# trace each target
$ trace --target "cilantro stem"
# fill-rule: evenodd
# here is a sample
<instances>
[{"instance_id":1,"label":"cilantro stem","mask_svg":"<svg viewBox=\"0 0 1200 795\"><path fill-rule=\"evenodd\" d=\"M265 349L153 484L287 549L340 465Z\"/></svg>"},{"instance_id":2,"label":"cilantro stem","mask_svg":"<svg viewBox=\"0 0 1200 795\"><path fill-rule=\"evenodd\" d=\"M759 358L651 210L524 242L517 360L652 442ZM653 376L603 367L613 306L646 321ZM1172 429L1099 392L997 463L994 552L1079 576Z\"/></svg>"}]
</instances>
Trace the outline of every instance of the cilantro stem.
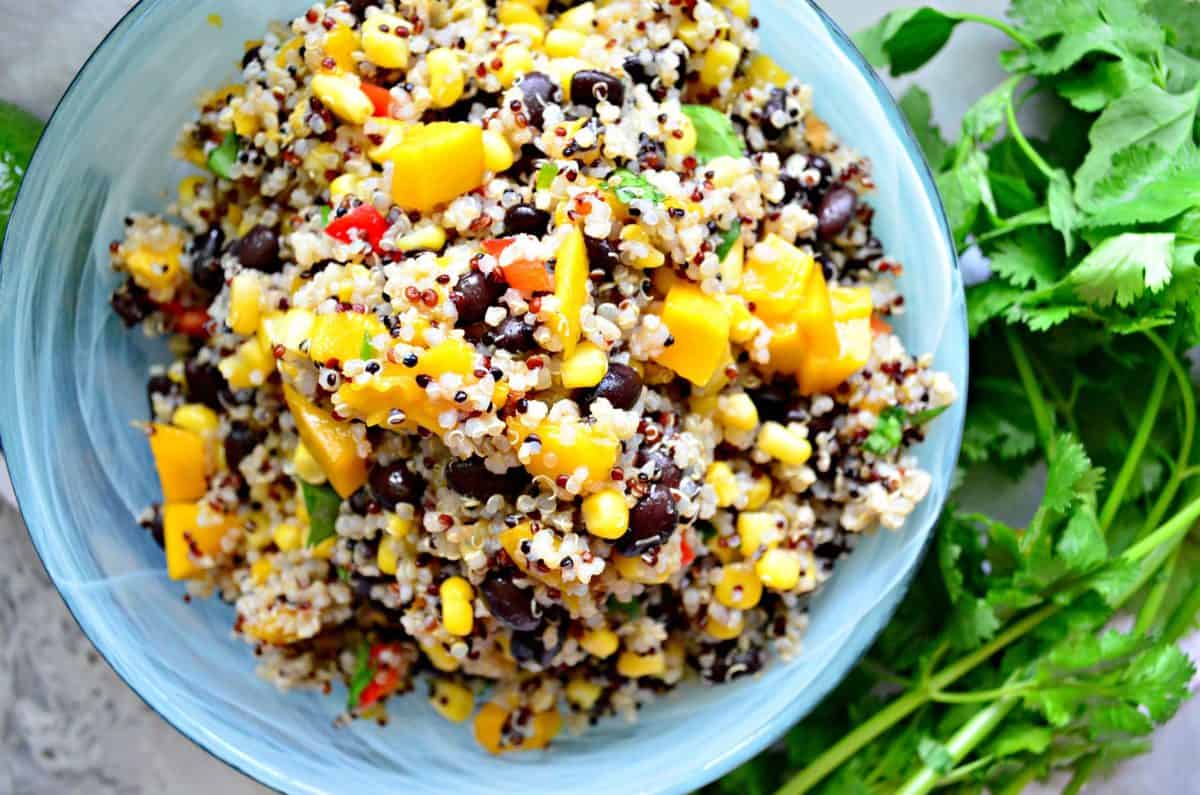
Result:
<instances>
[{"instance_id":1,"label":"cilantro stem","mask_svg":"<svg viewBox=\"0 0 1200 795\"><path fill-rule=\"evenodd\" d=\"M1191 456L1195 433L1196 411L1194 388L1187 372L1183 367L1174 351L1151 329L1144 333L1160 352L1173 374L1180 393L1184 416L1183 429L1177 461L1171 476L1158 497L1137 536L1142 538L1152 528L1156 527L1174 500L1177 492L1186 476L1187 466Z\"/></svg>"},{"instance_id":2,"label":"cilantro stem","mask_svg":"<svg viewBox=\"0 0 1200 795\"><path fill-rule=\"evenodd\" d=\"M1155 376L1144 411L1130 447L1117 476L1104 502L1099 517L1102 534L1106 534L1124 500L1124 496L1138 469L1145 448L1156 423L1165 393L1170 369L1170 361L1164 357Z\"/></svg>"},{"instance_id":3,"label":"cilantro stem","mask_svg":"<svg viewBox=\"0 0 1200 795\"><path fill-rule=\"evenodd\" d=\"M962 693L939 691L931 692L931 699L938 702L964 704L993 701L1022 693L1032 687L1034 683L1025 682L1020 684L1008 685L1003 687L984 690L978 690Z\"/></svg>"},{"instance_id":4,"label":"cilantro stem","mask_svg":"<svg viewBox=\"0 0 1200 795\"><path fill-rule=\"evenodd\" d=\"M912 680L899 675L895 673L890 669L878 662L869 658L863 658L858 665L868 671L876 677L883 681L903 687L909 687L913 684Z\"/></svg>"},{"instance_id":5,"label":"cilantro stem","mask_svg":"<svg viewBox=\"0 0 1200 795\"><path fill-rule=\"evenodd\" d=\"M1166 642L1174 644L1185 634L1191 631L1195 623L1196 616L1200 611L1200 582L1197 582L1175 609L1167 621L1163 631L1163 637Z\"/></svg>"},{"instance_id":6,"label":"cilantro stem","mask_svg":"<svg viewBox=\"0 0 1200 795\"><path fill-rule=\"evenodd\" d=\"M996 727L1019 702L1016 697L1009 697L998 701L977 713L957 730L945 746L956 764L989 735ZM897 795L925 795L938 785L943 775L926 764L919 772L912 777L897 791Z\"/></svg>"},{"instance_id":7,"label":"cilantro stem","mask_svg":"<svg viewBox=\"0 0 1200 795\"><path fill-rule=\"evenodd\" d=\"M1026 786L1032 782L1037 778L1039 771L1037 767L1029 766L1019 774L1002 790L997 791L995 795L1020 795L1025 790Z\"/></svg>"},{"instance_id":8,"label":"cilantro stem","mask_svg":"<svg viewBox=\"0 0 1200 795\"><path fill-rule=\"evenodd\" d=\"M1155 572L1151 588L1138 611L1133 632L1141 636L1148 634L1152 628L1165 599L1181 549L1181 545L1175 547L1167 558L1165 564Z\"/></svg>"},{"instance_id":9,"label":"cilantro stem","mask_svg":"<svg viewBox=\"0 0 1200 795\"><path fill-rule=\"evenodd\" d=\"M975 242L980 243L1009 234L1023 228L1031 226L1041 226L1050 224L1050 217L1048 209L1044 207L1040 207L1017 214L1003 220L1003 224L996 228L980 234L975 237Z\"/></svg>"},{"instance_id":10,"label":"cilantro stem","mask_svg":"<svg viewBox=\"0 0 1200 795\"><path fill-rule=\"evenodd\" d=\"M1036 49L1038 45L1015 28L1001 20L986 16L967 12L960 12L956 13L945 13L946 16L965 21L974 22L988 26L1000 31L1009 36L1012 40L1026 49Z\"/></svg>"},{"instance_id":11,"label":"cilantro stem","mask_svg":"<svg viewBox=\"0 0 1200 795\"><path fill-rule=\"evenodd\" d=\"M995 761L995 757L991 755L978 758L967 764L958 766L942 776L938 783L939 788L948 786L952 784L958 783L966 779L977 770L985 767Z\"/></svg>"},{"instance_id":12,"label":"cilantro stem","mask_svg":"<svg viewBox=\"0 0 1200 795\"><path fill-rule=\"evenodd\" d=\"M1193 523L1200 519L1200 497L1188 503L1183 509L1154 531L1131 546L1120 556L1128 561L1138 562L1145 558L1158 547L1166 545L1178 540L1190 530Z\"/></svg>"},{"instance_id":13,"label":"cilantro stem","mask_svg":"<svg viewBox=\"0 0 1200 795\"><path fill-rule=\"evenodd\" d=\"M1053 179L1055 174L1053 167L1049 165L1035 149L1022 132L1016 118L1015 103L1010 92L1005 107L1005 113L1010 135L1021 150L1038 169L1041 173L1049 179Z\"/></svg>"},{"instance_id":14,"label":"cilantro stem","mask_svg":"<svg viewBox=\"0 0 1200 795\"><path fill-rule=\"evenodd\" d=\"M1063 791L1063 795L1077 795L1082 789L1085 784L1089 781L1098 762L1098 756L1094 754L1085 757L1076 765L1074 774L1066 786Z\"/></svg>"},{"instance_id":15,"label":"cilantro stem","mask_svg":"<svg viewBox=\"0 0 1200 795\"><path fill-rule=\"evenodd\" d=\"M1028 357L1011 327L1005 327L1004 331L1005 339L1015 363L1022 384L1034 415L1040 442L1048 454L1053 440L1053 422L1052 413L1047 404Z\"/></svg>"}]
</instances>

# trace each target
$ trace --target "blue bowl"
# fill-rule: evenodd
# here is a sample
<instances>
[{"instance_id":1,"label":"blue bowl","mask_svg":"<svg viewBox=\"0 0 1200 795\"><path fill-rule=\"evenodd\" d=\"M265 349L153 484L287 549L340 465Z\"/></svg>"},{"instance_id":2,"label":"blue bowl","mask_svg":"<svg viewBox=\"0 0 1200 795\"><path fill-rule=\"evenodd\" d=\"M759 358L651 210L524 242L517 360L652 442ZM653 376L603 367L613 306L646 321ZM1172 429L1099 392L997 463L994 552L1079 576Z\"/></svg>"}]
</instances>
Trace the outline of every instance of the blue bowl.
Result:
<instances>
[{"instance_id":1,"label":"blue bowl","mask_svg":"<svg viewBox=\"0 0 1200 795\"><path fill-rule=\"evenodd\" d=\"M487 789L497 794L573 786L594 793L683 792L705 784L760 751L815 705L852 666L893 612L917 563L946 494L961 435L963 400L936 422L918 453L935 486L900 532L879 532L863 542L814 601L804 652L789 663L772 665L760 676L718 688L684 688L646 711L635 726L611 720L582 737L558 740L549 752L490 757L473 743L466 727L446 723L418 696L400 700L386 729L365 721L341 730L331 726L342 700L308 692L282 693L255 677L251 650L231 635L232 608L218 601L184 604L182 586L167 579L161 553L133 516L160 493L143 437L129 423L145 417L144 375L149 364L168 358L162 345L124 331L105 300L118 281L107 265L107 244L119 236L126 211L161 207L186 169L168 158L177 128L189 118L196 94L235 74L243 40L303 7L294 0L142 0L103 42L64 97L47 128L26 176L7 234L0 287L0 371L11 374L0 395L0 427L11 474L29 530L49 574L85 632L116 671L164 718L211 753L271 787L293 793L447 793ZM872 158L876 182L877 233L907 267L902 282L909 310L896 327L912 351L929 351L965 395L967 350L963 295L949 232L930 175L897 107L848 39L816 7L793 0L757 0L764 50L815 87L816 109L847 142ZM224 19L220 30L206 20L214 12Z\"/></svg>"}]
</instances>

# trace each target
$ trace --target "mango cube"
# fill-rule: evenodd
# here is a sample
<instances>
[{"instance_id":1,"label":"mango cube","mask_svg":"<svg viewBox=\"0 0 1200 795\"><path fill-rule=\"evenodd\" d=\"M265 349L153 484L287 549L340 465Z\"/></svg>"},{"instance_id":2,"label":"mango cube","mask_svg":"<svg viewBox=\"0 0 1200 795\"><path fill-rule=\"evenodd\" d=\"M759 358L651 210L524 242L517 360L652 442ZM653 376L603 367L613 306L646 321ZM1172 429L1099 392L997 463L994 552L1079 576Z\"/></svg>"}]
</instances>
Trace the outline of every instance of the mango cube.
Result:
<instances>
[{"instance_id":1,"label":"mango cube","mask_svg":"<svg viewBox=\"0 0 1200 795\"><path fill-rule=\"evenodd\" d=\"M580 312L587 299L587 288L589 268L585 244L582 232L578 227L572 227L569 233L559 246L556 253L555 278L555 294L559 301L560 320L558 330L563 339L564 356L569 357L573 354L581 332Z\"/></svg>"},{"instance_id":2,"label":"mango cube","mask_svg":"<svg viewBox=\"0 0 1200 795\"><path fill-rule=\"evenodd\" d=\"M830 355L809 355L798 375L800 393L807 395L830 392L865 365L869 359L873 340L869 318L859 318L837 323L835 328L838 346L837 353Z\"/></svg>"},{"instance_id":3,"label":"mango cube","mask_svg":"<svg viewBox=\"0 0 1200 795\"><path fill-rule=\"evenodd\" d=\"M175 580L191 577L201 570L192 559L191 553L193 549L205 556L216 556L221 550L221 541L227 532L236 525L236 517L213 512L198 502L167 503L163 508L164 545L169 577Z\"/></svg>"},{"instance_id":4,"label":"mango cube","mask_svg":"<svg viewBox=\"0 0 1200 795\"><path fill-rule=\"evenodd\" d=\"M702 292L693 282L676 281L668 290L661 317L675 341L656 357L656 361L698 386L705 386L730 359L729 342L730 320L720 299Z\"/></svg>"},{"instance_id":5,"label":"mango cube","mask_svg":"<svg viewBox=\"0 0 1200 795\"><path fill-rule=\"evenodd\" d=\"M367 472L365 460L359 455L357 441L348 423L335 420L329 413L318 407L289 385L284 385L284 397L304 445L321 466L334 489L342 498L347 498L366 482Z\"/></svg>"},{"instance_id":6,"label":"mango cube","mask_svg":"<svg viewBox=\"0 0 1200 795\"><path fill-rule=\"evenodd\" d=\"M364 339L372 339L379 335L388 333L386 328L374 313L339 312L316 316L310 331L309 344L309 355L315 363L322 364L334 360L344 363L350 360L363 358L362 353Z\"/></svg>"},{"instance_id":7,"label":"mango cube","mask_svg":"<svg viewBox=\"0 0 1200 795\"><path fill-rule=\"evenodd\" d=\"M168 503L201 499L207 491L205 443L201 435L192 431L163 424L153 424L150 430L149 441L163 493L164 501Z\"/></svg>"},{"instance_id":8,"label":"mango cube","mask_svg":"<svg viewBox=\"0 0 1200 795\"><path fill-rule=\"evenodd\" d=\"M770 234L747 252L742 275L740 292L754 307L754 313L768 323L791 320L793 313L803 300L815 263L812 256L774 234Z\"/></svg>"},{"instance_id":9,"label":"mango cube","mask_svg":"<svg viewBox=\"0 0 1200 795\"><path fill-rule=\"evenodd\" d=\"M408 127L402 139L388 154L394 166L392 181L392 196L396 203L406 210L428 212L480 186L483 182L485 167L482 128L469 123L436 122Z\"/></svg>"},{"instance_id":10,"label":"mango cube","mask_svg":"<svg viewBox=\"0 0 1200 795\"><path fill-rule=\"evenodd\" d=\"M577 421L556 422L547 420L541 423L535 432L540 440L540 451L532 456L526 467L530 473L556 479L559 475L572 476L581 466L586 470L588 482L607 482L620 450L620 444L616 438L598 430L594 426Z\"/></svg>"}]
</instances>

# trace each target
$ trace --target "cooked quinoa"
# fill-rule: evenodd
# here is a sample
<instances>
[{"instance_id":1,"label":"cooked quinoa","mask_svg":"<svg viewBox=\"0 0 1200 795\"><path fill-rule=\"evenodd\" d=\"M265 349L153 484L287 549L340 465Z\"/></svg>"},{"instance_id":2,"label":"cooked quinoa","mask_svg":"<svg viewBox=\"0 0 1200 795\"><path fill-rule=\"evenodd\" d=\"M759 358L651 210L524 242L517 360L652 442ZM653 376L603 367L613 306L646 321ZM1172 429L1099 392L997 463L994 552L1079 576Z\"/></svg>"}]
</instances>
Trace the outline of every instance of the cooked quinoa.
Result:
<instances>
[{"instance_id":1,"label":"cooked quinoa","mask_svg":"<svg viewBox=\"0 0 1200 795\"><path fill-rule=\"evenodd\" d=\"M246 50L237 80L200 98L197 117L182 130L176 155L198 167L162 214L130 214L111 261L127 278L111 301L125 323L169 338L176 360L150 372L148 436L165 495L140 518L164 547L169 573L197 596L218 595L235 606L234 631L255 649L262 676L281 687L347 685L347 717L385 719L384 702L425 677L433 706L451 721L473 717L475 738L491 752L545 747L565 723L574 732L610 713L633 719L641 705L686 679L720 684L800 651L809 600L864 531L899 528L931 483L907 448L923 436L922 422L956 399L950 379L907 351L885 320L905 308L893 280L902 270L872 233L871 168L813 113L811 89L760 54L747 0L613 1L547 9L543 0L338 1L272 27Z\"/></svg>"}]
</instances>

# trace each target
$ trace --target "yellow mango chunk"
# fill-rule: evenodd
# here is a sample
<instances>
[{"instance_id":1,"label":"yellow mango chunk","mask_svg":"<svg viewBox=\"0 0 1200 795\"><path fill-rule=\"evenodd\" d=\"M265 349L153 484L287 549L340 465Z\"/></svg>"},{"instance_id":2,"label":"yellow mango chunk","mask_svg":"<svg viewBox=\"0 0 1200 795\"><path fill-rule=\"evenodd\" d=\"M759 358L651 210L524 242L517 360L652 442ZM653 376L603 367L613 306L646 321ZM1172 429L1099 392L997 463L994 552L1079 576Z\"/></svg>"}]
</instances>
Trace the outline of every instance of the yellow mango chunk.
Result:
<instances>
[{"instance_id":1,"label":"yellow mango chunk","mask_svg":"<svg viewBox=\"0 0 1200 795\"><path fill-rule=\"evenodd\" d=\"M275 366L275 360L270 349L263 346L257 336L242 343L233 354L222 359L217 366L233 389L245 389L258 387L265 383Z\"/></svg>"},{"instance_id":2,"label":"yellow mango chunk","mask_svg":"<svg viewBox=\"0 0 1200 795\"><path fill-rule=\"evenodd\" d=\"M859 287L853 288L836 286L829 288L829 296L834 320L839 322L865 318L870 318L874 308L870 287Z\"/></svg>"},{"instance_id":3,"label":"yellow mango chunk","mask_svg":"<svg viewBox=\"0 0 1200 795\"><path fill-rule=\"evenodd\" d=\"M148 290L161 290L176 286L183 279L184 273L180 265L182 246L174 244L162 249L148 248L137 248L125 256L125 266L137 285Z\"/></svg>"},{"instance_id":4,"label":"yellow mango chunk","mask_svg":"<svg viewBox=\"0 0 1200 795\"><path fill-rule=\"evenodd\" d=\"M769 84L780 87L785 87L791 76L772 59L763 53L752 58L746 71L746 75L751 81Z\"/></svg>"},{"instance_id":5,"label":"yellow mango chunk","mask_svg":"<svg viewBox=\"0 0 1200 795\"><path fill-rule=\"evenodd\" d=\"M798 377L800 392L806 395L830 392L852 375L866 365L871 353L873 336L871 331L869 318L858 318L836 324L837 353L830 355L813 354L806 359Z\"/></svg>"},{"instance_id":6,"label":"yellow mango chunk","mask_svg":"<svg viewBox=\"0 0 1200 795\"><path fill-rule=\"evenodd\" d=\"M195 500L203 497L207 490L205 442L202 436L192 431L163 424L153 424L150 429L149 442L162 489L164 501L168 503Z\"/></svg>"},{"instance_id":7,"label":"yellow mango chunk","mask_svg":"<svg viewBox=\"0 0 1200 795\"><path fill-rule=\"evenodd\" d=\"M360 125L365 123L373 114L374 106L368 96L362 91L360 78L352 74L317 74L312 77L311 84L313 93L336 115L343 120Z\"/></svg>"},{"instance_id":8,"label":"yellow mango chunk","mask_svg":"<svg viewBox=\"0 0 1200 795\"><path fill-rule=\"evenodd\" d=\"M344 25L338 25L334 30L330 31L326 37L323 47L325 55L333 59L338 70L346 72L353 72L356 66L352 54L359 46L358 35L350 28Z\"/></svg>"},{"instance_id":9,"label":"yellow mango chunk","mask_svg":"<svg viewBox=\"0 0 1200 795\"><path fill-rule=\"evenodd\" d=\"M555 271L555 294L559 300L561 314L558 331L563 339L563 355L569 357L574 353L581 331L580 312L587 299L587 285L589 268L585 244L582 232L578 227L572 227L569 233L557 249Z\"/></svg>"},{"instance_id":10,"label":"yellow mango chunk","mask_svg":"<svg viewBox=\"0 0 1200 795\"><path fill-rule=\"evenodd\" d=\"M408 130L413 127L412 123L392 119L376 118L371 121L372 129L383 130L374 134L383 136L382 141L369 147L366 152L369 159L377 163L383 164L391 158L405 138Z\"/></svg>"},{"instance_id":11,"label":"yellow mango chunk","mask_svg":"<svg viewBox=\"0 0 1200 795\"><path fill-rule=\"evenodd\" d=\"M747 252L742 274L740 292L745 299L754 305L753 312L767 323L792 320L792 314L802 301L811 273L815 267L813 257L774 234L770 234Z\"/></svg>"},{"instance_id":12,"label":"yellow mango chunk","mask_svg":"<svg viewBox=\"0 0 1200 795\"><path fill-rule=\"evenodd\" d=\"M730 320L719 298L704 293L693 282L675 281L668 290L661 317L675 341L656 357L656 361L699 387L708 384L730 358L729 344Z\"/></svg>"},{"instance_id":13,"label":"yellow mango chunk","mask_svg":"<svg viewBox=\"0 0 1200 795\"><path fill-rule=\"evenodd\" d=\"M595 426L576 421L562 422L545 421L540 424L535 432L541 443L540 451L532 457L526 467L530 473L555 479L560 475L572 476L581 466L586 470L588 483L603 483L609 480L620 450L619 441L614 437L595 429Z\"/></svg>"},{"instance_id":14,"label":"yellow mango chunk","mask_svg":"<svg viewBox=\"0 0 1200 795\"><path fill-rule=\"evenodd\" d=\"M298 353L302 342L308 338L316 317L311 310L295 308L282 312L273 312L263 316L258 329L258 337L266 349L272 349L277 345L282 345L287 352Z\"/></svg>"},{"instance_id":15,"label":"yellow mango chunk","mask_svg":"<svg viewBox=\"0 0 1200 795\"><path fill-rule=\"evenodd\" d=\"M403 209L428 212L482 185L485 169L482 129L469 123L435 122L428 124L411 126L405 132L403 138L390 152L389 159L393 162L392 197Z\"/></svg>"},{"instance_id":16,"label":"yellow mango chunk","mask_svg":"<svg viewBox=\"0 0 1200 795\"><path fill-rule=\"evenodd\" d=\"M359 454L356 440L348 423L338 422L327 412L319 408L289 385L285 385L283 390L286 403L293 417L299 434L305 446L321 466L335 491L344 498L348 497L366 482L367 472L366 462Z\"/></svg>"},{"instance_id":17,"label":"yellow mango chunk","mask_svg":"<svg viewBox=\"0 0 1200 795\"><path fill-rule=\"evenodd\" d=\"M396 35L398 30L409 31L409 26L405 20L390 14L378 14L367 19L363 24L362 45L365 56L372 63L385 68L404 68L408 65L410 53L408 37Z\"/></svg>"},{"instance_id":18,"label":"yellow mango chunk","mask_svg":"<svg viewBox=\"0 0 1200 795\"><path fill-rule=\"evenodd\" d=\"M315 363L322 364L335 359L340 363L362 358L363 341L365 337L372 339L379 335L388 333L386 328L374 313L339 312L316 316L310 331L309 344L309 355Z\"/></svg>"},{"instance_id":19,"label":"yellow mango chunk","mask_svg":"<svg viewBox=\"0 0 1200 795\"><path fill-rule=\"evenodd\" d=\"M169 578L176 580L187 578L201 570L192 559L191 553L194 549L202 556L216 556L221 550L221 541L225 535L237 522L237 517L216 513L197 502L167 503L163 508L163 526L165 554Z\"/></svg>"}]
</instances>

